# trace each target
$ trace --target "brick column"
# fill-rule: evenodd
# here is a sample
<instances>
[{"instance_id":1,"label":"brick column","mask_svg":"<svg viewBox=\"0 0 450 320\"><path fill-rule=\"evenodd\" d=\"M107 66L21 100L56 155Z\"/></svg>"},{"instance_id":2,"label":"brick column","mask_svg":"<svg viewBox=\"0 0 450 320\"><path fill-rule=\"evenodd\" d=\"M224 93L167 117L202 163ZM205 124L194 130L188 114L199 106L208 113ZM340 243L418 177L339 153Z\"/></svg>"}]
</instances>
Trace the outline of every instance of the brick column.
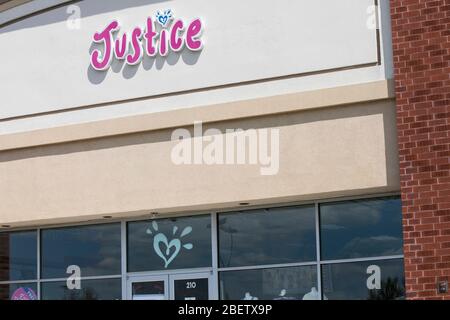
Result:
<instances>
[{"instance_id":1,"label":"brick column","mask_svg":"<svg viewBox=\"0 0 450 320\"><path fill-rule=\"evenodd\" d=\"M450 0L390 0L391 9L395 81L397 105L398 142L399 150L401 190L403 209L403 221L406 289L408 299L450 299L450 293L440 294L437 289L438 282L450 279L450 63Z\"/></svg>"},{"instance_id":2,"label":"brick column","mask_svg":"<svg viewBox=\"0 0 450 320\"><path fill-rule=\"evenodd\" d=\"M4 233L0 233L0 279L4 281L9 279L9 263L10 265L9 256L9 238L8 234Z\"/></svg>"},{"instance_id":3,"label":"brick column","mask_svg":"<svg viewBox=\"0 0 450 320\"><path fill-rule=\"evenodd\" d=\"M0 233L0 280L4 280L9 278L9 267L10 263L9 258L9 238L7 234L5 233ZM9 298L8 291L5 291L5 286L3 286L0 290L0 300L9 300Z\"/></svg>"}]
</instances>

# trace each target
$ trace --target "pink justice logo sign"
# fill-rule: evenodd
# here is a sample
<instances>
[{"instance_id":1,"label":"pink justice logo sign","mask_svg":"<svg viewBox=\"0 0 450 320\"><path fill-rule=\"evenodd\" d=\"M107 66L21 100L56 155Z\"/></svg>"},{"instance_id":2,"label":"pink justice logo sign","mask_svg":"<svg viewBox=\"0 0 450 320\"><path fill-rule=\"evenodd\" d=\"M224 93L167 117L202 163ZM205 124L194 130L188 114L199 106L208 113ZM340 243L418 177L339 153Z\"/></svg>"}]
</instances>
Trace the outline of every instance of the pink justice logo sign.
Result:
<instances>
[{"instance_id":1,"label":"pink justice logo sign","mask_svg":"<svg viewBox=\"0 0 450 320\"><path fill-rule=\"evenodd\" d=\"M181 19L174 19L171 10L166 10L162 13L158 11L155 19L148 17L144 28L135 27L130 34L125 33L115 38L114 36L120 29L120 25L119 21L115 20L111 22L101 31L94 34L93 39L95 43L103 44L103 52L97 49L92 52L90 61L93 68L99 71L107 70L110 66L114 57L119 60L124 60L129 65L135 65L140 63L144 54L150 57L154 57L158 55L164 57L168 55L170 51L178 52L186 48L192 51L198 51L203 49L203 43L201 36L203 29L203 23L198 17L187 23Z\"/></svg>"}]
</instances>

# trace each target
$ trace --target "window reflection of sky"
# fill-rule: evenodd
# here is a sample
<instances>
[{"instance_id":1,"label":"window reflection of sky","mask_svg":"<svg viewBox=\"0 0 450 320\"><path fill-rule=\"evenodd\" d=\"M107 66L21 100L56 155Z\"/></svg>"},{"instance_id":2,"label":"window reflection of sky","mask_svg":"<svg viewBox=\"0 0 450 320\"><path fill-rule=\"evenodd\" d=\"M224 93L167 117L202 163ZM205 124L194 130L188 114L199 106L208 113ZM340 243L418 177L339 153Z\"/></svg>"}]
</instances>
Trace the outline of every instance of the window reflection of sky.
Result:
<instances>
[{"instance_id":1,"label":"window reflection of sky","mask_svg":"<svg viewBox=\"0 0 450 320\"><path fill-rule=\"evenodd\" d=\"M315 219L313 206L300 207L278 208L262 210L256 210L219 215L219 265L223 267L285 263L307 261L315 261Z\"/></svg>"},{"instance_id":2,"label":"window reflection of sky","mask_svg":"<svg viewBox=\"0 0 450 320\"><path fill-rule=\"evenodd\" d=\"M399 198L387 198L381 199L349 201L336 203L324 204L320 205L321 219L321 232L322 260L326 260L391 255L402 255L402 249L401 204Z\"/></svg>"},{"instance_id":3,"label":"window reflection of sky","mask_svg":"<svg viewBox=\"0 0 450 320\"><path fill-rule=\"evenodd\" d=\"M37 274L37 257L36 253L37 245L37 231L27 231L25 232L20 232L4 233L0 234L0 242L9 244L0 253L0 258L4 256L3 261L9 261L9 272L0 272L1 277L0 281L15 280L31 280L36 278Z\"/></svg>"},{"instance_id":4,"label":"window reflection of sky","mask_svg":"<svg viewBox=\"0 0 450 320\"><path fill-rule=\"evenodd\" d=\"M341 300L356 299L360 300L373 299L377 297L381 297L386 294L393 299L400 299L404 298L404 286L403 259L397 259L395 260L358 262L327 265L322 266L322 282L324 294L330 299ZM380 267L381 275L381 290L373 290L371 295L367 287L366 282L369 275L366 268L372 265L376 265ZM398 287L392 286L396 279Z\"/></svg>"},{"instance_id":5,"label":"window reflection of sky","mask_svg":"<svg viewBox=\"0 0 450 320\"><path fill-rule=\"evenodd\" d=\"M255 297L259 299L271 300L273 299L302 300L305 295L317 288L317 281L316 266L306 266L304 267L299 267L277 268L239 271L228 271L220 273L221 293L221 299L230 300L228 299L240 300L247 296Z\"/></svg>"},{"instance_id":6,"label":"window reflection of sky","mask_svg":"<svg viewBox=\"0 0 450 320\"><path fill-rule=\"evenodd\" d=\"M121 279L102 279L100 280L85 280L81 282L81 289L77 289L69 290L67 287L65 282L46 282L41 284L41 294L42 300L117 300L121 299L122 292L121 283Z\"/></svg>"},{"instance_id":7,"label":"window reflection of sky","mask_svg":"<svg viewBox=\"0 0 450 320\"><path fill-rule=\"evenodd\" d=\"M57 229L51 229L42 231L41 241L42 265L42 270L43 278L60 278L67 277L66 269L70 265L76 265L80 267L82 276L117 275L121 273L121 241L120 224L107 224L103 225L94 225Z\"/></svg>"}]
</instances>

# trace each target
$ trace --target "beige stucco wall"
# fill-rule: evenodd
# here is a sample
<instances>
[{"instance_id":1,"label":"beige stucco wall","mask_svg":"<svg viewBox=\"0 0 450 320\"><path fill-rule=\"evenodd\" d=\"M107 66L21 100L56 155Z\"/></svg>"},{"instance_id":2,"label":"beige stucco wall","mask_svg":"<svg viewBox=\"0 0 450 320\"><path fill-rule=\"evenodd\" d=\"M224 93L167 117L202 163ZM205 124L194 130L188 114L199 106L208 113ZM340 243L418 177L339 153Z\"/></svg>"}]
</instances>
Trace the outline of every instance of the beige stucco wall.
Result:
<instances>
[{"instance_id":1,"label":"beige stucco wall","mask_svg":"<svg viewBox=\"0 0 450 320\"><path fill-rule=\"evenodd\" d=\"M259 165L174 165L170 159L171 151L176 142L170 141L173 128L138 132L100 138L0 151L0 224L10 224L14 227L91 220L108 214L115 217L136 216L154 211L166 213L236 207L239 202L248 202L252 205L316 199L339 196L359 195L399 190L395 118L395 102L390 99L380 101L363 102L337 106L216 122L207 126L221 129L234 128L278 128L280 132L280 169L277 175L261 176Z\"/></svg>"},{"instance_id":2,"label":"beige stucco wall","mask_svg":"<svg viewBox=\"0 0 450 320\"><path fill-rule=\"evenodd\" d=\"M0 134L0 151L67 142L149 131L167 129L191 125L196 121L209 122L219 122L237 119L256 117L336 106L347 105L362 102L377 101L387 99L392 99L394 95L393 84L391 80L379 81L335 87L317 90L296 92L297 93L279 95L222 103L186 107L176 110L157 112L97 121L92 121L69 125L59 126L35 130L27 130L22 132L7 134ZM148 99L141 101L149 104ZM124 108L130 107L124 104Z\"/></svg>"}]
</instances>

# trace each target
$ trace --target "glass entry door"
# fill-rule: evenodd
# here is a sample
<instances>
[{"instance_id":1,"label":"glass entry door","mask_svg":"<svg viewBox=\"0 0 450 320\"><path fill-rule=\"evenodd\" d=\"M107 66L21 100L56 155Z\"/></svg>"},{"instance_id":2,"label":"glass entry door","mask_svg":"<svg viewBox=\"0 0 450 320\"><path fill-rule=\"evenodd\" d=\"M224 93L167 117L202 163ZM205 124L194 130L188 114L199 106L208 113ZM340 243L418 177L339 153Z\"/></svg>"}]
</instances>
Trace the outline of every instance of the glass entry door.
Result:
<instances>
[{"instance_id":1,"label":"glass entry door","mask_svg":"<svg viewBox=\"0 0 450 320\"><path fill-rule=\"evenodd\" d=\"M157 276L130 276L127 285L127 299L132 300L207 300L211 299L211 287L210 283L211 277L210 273L205 272L201 273L174 274Z\"/></svg>"},{"instance_id":2,"label":"glass entry door","mask_svg":"<svg viewBox=\"0 0 450 320\"><path fill-rule=\"evenodd\" d=\"M190 274L176 274L169 276L170 290L170 300L209 300L211 296L210 291L211 291L210 284L210 274L206 273L194 273Z\"/></svg>"},{"instance_id":3,"label":"glass entry door","mask_svg":"<svg viewBox=\"0 0 450 320\"><path fill-rule=\"evenodd\" d=\"M127 290L128 294L127 298L130 300L166 300L169 298L168 291L168 276L147 276L145 277L135 277L131 278L128 282L128 286Z\"/></svg>"}]
</instances>

